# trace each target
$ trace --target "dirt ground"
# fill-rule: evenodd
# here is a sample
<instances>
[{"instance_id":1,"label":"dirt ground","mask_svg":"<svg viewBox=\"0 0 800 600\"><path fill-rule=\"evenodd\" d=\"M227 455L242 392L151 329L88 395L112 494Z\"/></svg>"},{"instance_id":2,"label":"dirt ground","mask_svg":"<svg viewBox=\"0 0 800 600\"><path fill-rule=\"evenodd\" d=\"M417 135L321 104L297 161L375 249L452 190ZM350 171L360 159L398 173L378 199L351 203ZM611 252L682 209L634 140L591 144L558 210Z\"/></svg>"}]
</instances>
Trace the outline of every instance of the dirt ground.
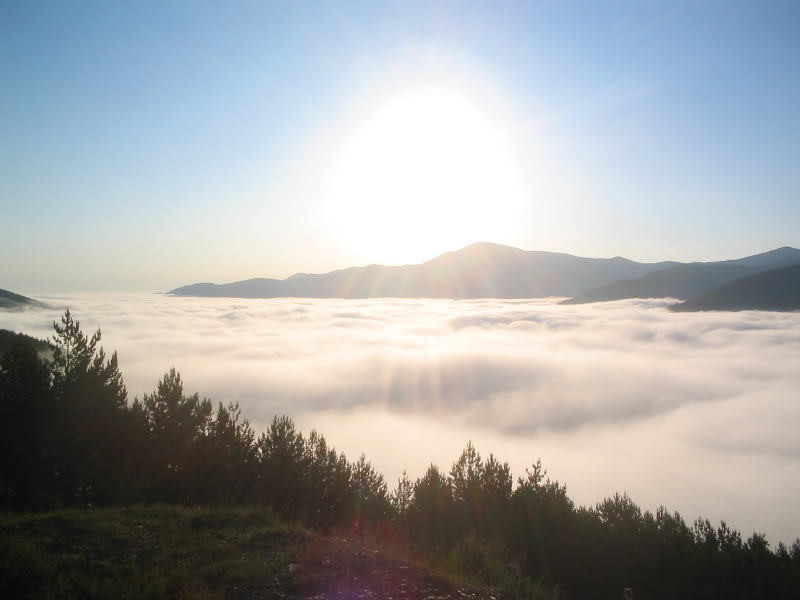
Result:
<instances>
[{"instance_id":1,"label":"dirt ground","mask_svg":"<svg viewBox=\"0 0 800 600\"><path fill-rule=\"evenodd\" d=\"M308 600L510 600L490 591L457 584L440 577L425 568L377 552L345 539L329 537L318 537L305 553L300 564L292 566L297 570L299 599Z\"/></svg>"}]
</instances>

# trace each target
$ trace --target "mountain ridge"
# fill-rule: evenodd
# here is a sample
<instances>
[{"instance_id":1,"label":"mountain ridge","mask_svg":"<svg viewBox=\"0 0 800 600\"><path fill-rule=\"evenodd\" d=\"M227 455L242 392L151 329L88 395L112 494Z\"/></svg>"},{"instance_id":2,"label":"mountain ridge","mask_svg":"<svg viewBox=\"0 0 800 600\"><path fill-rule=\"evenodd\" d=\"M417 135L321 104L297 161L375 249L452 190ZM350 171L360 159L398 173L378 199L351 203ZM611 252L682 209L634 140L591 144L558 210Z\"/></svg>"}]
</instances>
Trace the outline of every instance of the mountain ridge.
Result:
<instances>
[{"instance_id":1,"label":"mountain ridge","mask_svg":"<svg viewBox=\"0 0 800 600\"><path fill-rule=\"evenodd\" d=\"M684 300L706 293L737 278L785 265L800 263L800 250L787 246L745 257L718 261L685 263L674 261L643 263L620 256L609 258L589 258L558 252L529 250L488 242L477 242L456 250L448 251L419 264L353 266L322 273L299 272L283 279L258 277L222 284L204 282L178 287L166 293L176 296L260 298L292 297L331 298L419 297L465 299L493 297L515 299L538 297L566 297L565 304L572 304L640 297L673 297Z\"/></svg>"},{"instance_id":2,"label":"mountain ridge","mask_svg":"<svg viewBox=\"0 0 800 600\"><path fill-rule=\"evenodd\" d=\"M800 310L800 263L763 271L739 278L707 293L670 307L673 312L685 312L719 310L731 311L744 310L756 310L787 311Z\"/></svg>"},{"instance_id":3,"label":"mountain ridge","mask_svg":"<svg viewBox=\"0 0 800 600\"><path fill-rule=\"evenodd\" d=\"M41 304L36 300L4 289L0 289L0 308L20 308L29 305L36 305Z\"/></svg>"},{"instance_id":4,"label":"mountain ridge","mask_svg":"<svg viewBox=\"0 0 800 600\"><path fill-rule=\"evenodd\" d=\"M686 300L705 294L737 279L763 271L793 264L800 264L800 250L785 246L769 251L737 259L709 262L682 263L656 272L652 272L638 278L616 281L589 290L582 294L561 302L565 304L579 304L637 298L652 298L671 297L681 300Z\"/></svg>"},{"instance_id":5,"label":"mountain ridge","mask_svg":"<svg viewBox=\"0 0 800 600\"><path fill-rule=\"evenodd\" d=\"M166 293L178 296L267 298L276 297L359 298L392 297L419 297L465 299L490 297L521 298L576 295L599 285L626 278L637 277L678 263L671 261L641 263L622 258L586 258L558 252L531 251L489 242L479 242L457 250L446 252L422 263L390 266L376 264L346 268L318 274L296 273L284 279L254 278L224 284L198 283L176 288Z\"/></svg>"}]
</instances>

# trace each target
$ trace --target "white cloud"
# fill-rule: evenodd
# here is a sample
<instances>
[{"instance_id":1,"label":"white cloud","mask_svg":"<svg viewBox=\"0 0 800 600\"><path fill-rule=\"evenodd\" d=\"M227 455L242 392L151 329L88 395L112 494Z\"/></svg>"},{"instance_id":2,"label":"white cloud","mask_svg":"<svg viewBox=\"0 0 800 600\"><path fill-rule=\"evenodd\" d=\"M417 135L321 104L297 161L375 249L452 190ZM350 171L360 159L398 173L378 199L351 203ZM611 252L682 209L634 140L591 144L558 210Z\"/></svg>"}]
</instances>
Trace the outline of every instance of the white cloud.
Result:
<instances>
[{"instance_id":1,"label":"white cloud","mask_svg":"<svg viewBox=\"0 0 800 600\"><path fill-rule=\"evenodd\" d=\"M116 349L131 397L152 390L163 373L174 364L181 372L188 389L222 402L239 401L244 412L259 429L277 413L290 414L305 429L315 426L352 458L363 450L392 482L404 467L416 476L432 461L447 468L469 438L509 461L517 474L540 455L555 477L567 482L576 501L590 504L615 491L626 490L650 510L663 503L692 519L699 514L725 520L745 531L765 530L774 542L800 536L800 436L800 313L670 313L664 308L670 301L634 301L563 307L551 301L327 300L295 299L253 300L177 298L157 296L47 298L52 310L0 312L0 326L44 337L67 304L87 331L100 326L106 350Z\"/></svg>"}]
</instances>

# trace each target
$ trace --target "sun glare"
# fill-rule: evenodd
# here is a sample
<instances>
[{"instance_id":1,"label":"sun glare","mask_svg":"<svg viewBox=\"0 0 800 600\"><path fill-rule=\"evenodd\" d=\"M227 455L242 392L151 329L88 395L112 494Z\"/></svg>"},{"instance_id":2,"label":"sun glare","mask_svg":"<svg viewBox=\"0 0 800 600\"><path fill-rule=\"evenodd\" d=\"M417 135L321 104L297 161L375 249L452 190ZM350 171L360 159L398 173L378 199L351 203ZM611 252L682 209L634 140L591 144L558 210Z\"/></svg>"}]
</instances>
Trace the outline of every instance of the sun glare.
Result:
<instances>
[{"instance_id":1,"label":"sun glare","mask_svg":"<svg viewBox=\"0 0 800 600\"><path fill-rule=\"evenodd\" d=\"M446 90L421 90L396 97L382 105L357 129L342 153L335 180L332 209L335 230L356 254L388 262L412 262L480 240L501 240L507 237L514 220L515 208L519 200L512 168L502 135L487 116L465 97Z\"/></svg>"}]
</instances>

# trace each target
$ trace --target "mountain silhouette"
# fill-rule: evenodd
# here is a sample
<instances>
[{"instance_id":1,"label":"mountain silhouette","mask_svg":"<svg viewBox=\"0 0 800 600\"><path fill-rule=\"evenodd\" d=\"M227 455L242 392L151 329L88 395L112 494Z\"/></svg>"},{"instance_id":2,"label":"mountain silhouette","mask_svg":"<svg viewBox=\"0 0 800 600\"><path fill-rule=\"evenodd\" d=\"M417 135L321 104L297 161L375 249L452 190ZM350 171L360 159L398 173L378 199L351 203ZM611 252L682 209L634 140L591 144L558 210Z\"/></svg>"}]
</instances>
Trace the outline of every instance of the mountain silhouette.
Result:
<instances>
[{"instance_id":1,"label":"mountain silhouette","mask_svg":"<svg viewBox=\"0 0 800 600\"><path fill-rule=\"evenodd\" d=\"M397 266L372 265L344 269L321 274L296 274L283 280L260 278L219 285L211 283L199 283L173 289L169 294L183 296L262 298L285 297L342 298L412 297L466 299L475 298L526 298L556 296L575 296L596 287L620 280L636 278L678 264L673 262L639 263L621 257L609 258L584 258L561 253L538 251L527 251L504 245L480 242L452 252L448 252L422 264Z\"/></svg>"},{"instance_id":2,"label":"mountain silhouette","mask_svg":"<svg viewBox=\"0 0 800 600\"><path fill-rule=\"evenodd\" d=\"M673 311L744 310L760 310L783 311L800 310L800 263L791 266L778 268L739 278L708 293L671 307Z\"/></svg>"},{"instance_id":3,"label":"mountain silhouette","mask_svg":"<svg viewBox=\"0 0 800 600\"><path fill-rule=\"evenodd\" d=\"M25 305L38 304L37 301L27 297L2 289L0 289L0 308L17 308Z\"/></svg>"},{"instance_id":4,"label":"mountain silhouette","mask_svg":"<svg viewBox=\"0 0 800 600\"><path fill-rule=\"evenodd\" d=\"M784 247L775 250L739 259L702 263L680 264L646 274L638 278L619 281L600 286L563 302L565 304L577 304L617 300L631 298L659 298L668 297L685 300L710 292L723 285L737 279L763 271L793 264L800 264L800 250L788 247Z\"/></svg>"}]
</instances>

